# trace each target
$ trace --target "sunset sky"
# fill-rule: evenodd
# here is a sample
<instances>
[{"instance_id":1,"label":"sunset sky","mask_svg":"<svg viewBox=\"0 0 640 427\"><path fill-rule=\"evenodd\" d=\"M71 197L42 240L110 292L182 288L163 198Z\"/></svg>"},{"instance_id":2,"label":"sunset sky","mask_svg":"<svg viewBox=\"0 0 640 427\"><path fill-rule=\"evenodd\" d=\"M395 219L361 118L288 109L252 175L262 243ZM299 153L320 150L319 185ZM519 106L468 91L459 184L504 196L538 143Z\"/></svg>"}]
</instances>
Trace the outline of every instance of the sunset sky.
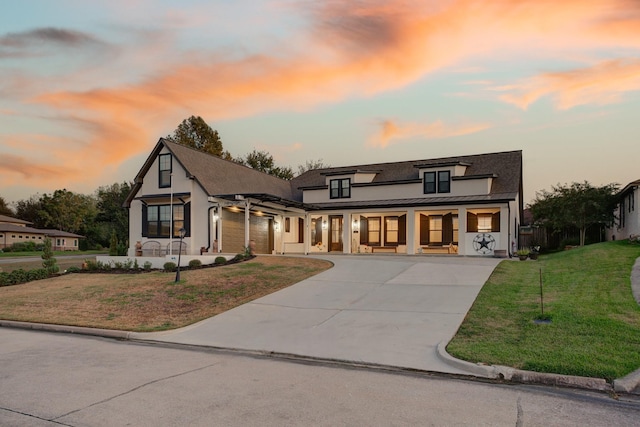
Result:
<instances>
[{"instance_id":1,"label":"sunset sky","mask_svg":"<svg viewBox=\"0 0 640 427\"><path fill-rule=\"evenodd\" d=\"M270 151L279 165L294 167L313 158L334 166L420 159L523 149L525 202L531 201L536 192L554 185L586 180L597 186L615 182L623 185L640 178L640 0L384 0L380 1L246 0L189 1L149 0L22 0L4 3L0 19L0 196L11 202L63 188L87 194L101 186L133 179L155 143L190 115L200 115L221 135L224 147L237 157L255 149Z\"/></svg>"}]
</instances>

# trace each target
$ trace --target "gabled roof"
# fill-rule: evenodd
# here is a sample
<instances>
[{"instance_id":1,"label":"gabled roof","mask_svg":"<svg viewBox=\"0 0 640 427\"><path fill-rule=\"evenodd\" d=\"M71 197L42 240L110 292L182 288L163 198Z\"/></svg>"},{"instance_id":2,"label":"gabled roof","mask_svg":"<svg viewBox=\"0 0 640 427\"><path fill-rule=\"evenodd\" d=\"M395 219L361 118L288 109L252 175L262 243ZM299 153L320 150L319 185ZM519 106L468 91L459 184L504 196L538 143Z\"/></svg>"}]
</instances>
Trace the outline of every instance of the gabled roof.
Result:
<instances>
[{"instance_id":1,"label":"gabled roof","mask_svg":"<svg viewBox=\"0 0 640 427\"><path fill-rule=\"evenodd\" d=\"M125 203L127 208L138 192L145 176L163 147L167 148L172 154L177 162L184 168L188 176L194 179L208 196L216 196L232 194L266 194L281 199L295 201L300 199L294 198L290 181L284 180L237 163L179 144L161 138L136 177L131 191Z\"/></svg>"},{"instance_id":2,"label":"gabled roof","mask_svg":"<svg viewBox=\"0 0 640 427\"><path fill-rule=\"evenodd\" d=\"M618 196L623 196L632 191L637 187L640 186L640 179L633 181L626 185L623 189L619 191Z\"/></svg>"},{"instance_id":3,"label":"gabled roof","mask_svg":"<svg viewBox=\"0 0 640 427\"><path fill-rule=\"evenodd\" d=\"M419 168L440 167L462 164L467 165L464 177L471 178L494 177L490 194L521 193L522 167L522 150L514 151L433 159L352 166L327 168L308 171L293 179L292 183L296 189L307 188L324 188L326 176L358 170L374 170L379 172L369 185L382 185L397 182L417 181L421 179L419 172Z\"/></svg>"}]
</instances>

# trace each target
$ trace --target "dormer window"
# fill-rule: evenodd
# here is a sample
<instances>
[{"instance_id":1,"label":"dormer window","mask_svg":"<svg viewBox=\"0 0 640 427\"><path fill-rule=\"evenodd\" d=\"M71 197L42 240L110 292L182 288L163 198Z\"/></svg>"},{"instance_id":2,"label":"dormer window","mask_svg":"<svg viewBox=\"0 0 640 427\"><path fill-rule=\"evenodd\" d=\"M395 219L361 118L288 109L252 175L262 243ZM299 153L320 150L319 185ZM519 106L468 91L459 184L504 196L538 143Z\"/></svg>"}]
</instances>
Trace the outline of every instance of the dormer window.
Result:
<instances>
[{"instance_id":1,"label":"dormer window","mask_svg":"<svg viewBox=\"0 0 640 427\"><path fill-rule=\"evenodd\" d=\"M159 187L162 188L170 187L171 185L172 160L171 154L162 154L158 156L159 164Z\"/></svg>"},{"instance_id":2,"label":"dormer window","mask_svg":"<svg viewBox=\"0 0 640 427\"><path fill-rule=\"evenodd\" d=\"M436 172L434 171L432 172L424 172L424 194L446 193L450 193L451 189L451 171L440 171Z\"/></svg>"},{"instance_id":3,"label":"dormer window","mask_svg":"<svg viewBox=\"0 0 640 427\"><path fill-rule=\"evenodd\" d=\"M330 199L345 198L350 198L350 178L345 178L341 179L334 179L330 180Z\"/></svg>"},{"instance_id":4,"label":"dormer window","mask_svg":"<svg viewBox=\"0 0 640 427\"><path fill-rule=\"evenodd\" d=\"M449 193L450 191L450 186L451 176L450 171L439 171L438 174L438 193Z\"/></svg>"}]
</instances>

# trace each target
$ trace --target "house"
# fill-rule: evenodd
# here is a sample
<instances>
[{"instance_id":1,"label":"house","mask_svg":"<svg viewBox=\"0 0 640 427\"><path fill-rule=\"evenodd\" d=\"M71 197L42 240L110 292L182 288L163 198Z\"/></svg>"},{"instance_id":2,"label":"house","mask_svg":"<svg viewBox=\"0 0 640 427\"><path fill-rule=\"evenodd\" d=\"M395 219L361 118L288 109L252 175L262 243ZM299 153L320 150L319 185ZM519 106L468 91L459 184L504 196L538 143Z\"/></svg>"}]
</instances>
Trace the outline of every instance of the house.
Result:
<instances>
[{"instance_id":1,"label":"house","mask_svg":"<svg viewBox=\"0 0 640 427\"><path fill-rule=\"evenodd\" d=\"M616 219L612 227L607 230L608 239L618 240L628 239L632 236L640 236L640 210L637 205L637 202L640 198L640 180L636 180L625 186L618 194L618 201L617 206L614 212Z\"/></svg>"},{"instance_id":2,"label":"house","mask_svg":"<svg viewBox=\"0 0 640 427\"><path fill-rule=\"evenodd\" d=\"M160 139L137 175L124 206L129 207L131 256L145 254L168 256L179 253L190 255L242 252L248 245L258 253L298 254L321 253L370 253L488 255L508 255L515 249L523 210L522 187L522 152L515 151L435 159L328 168L308 171L289 182L164 139ZM182 245L178 234L181 229L186 230Z\"/></svg>"},{"instance_id":3,"label":"house","mask_svg":"<svg viewBox=\"0 0 640 427\"><path fill-rule=\"evenodd\" d=\"M0 215L0 249L11 246L15 243L30 242L37 244L42 244L47 237L52 238L52 249L61 251L68 250L79 250L78 242L83 236L58 230L48 229L41 229L30 227L32 223L22 220L3 215Z\"/></svg>"}]
</instances>

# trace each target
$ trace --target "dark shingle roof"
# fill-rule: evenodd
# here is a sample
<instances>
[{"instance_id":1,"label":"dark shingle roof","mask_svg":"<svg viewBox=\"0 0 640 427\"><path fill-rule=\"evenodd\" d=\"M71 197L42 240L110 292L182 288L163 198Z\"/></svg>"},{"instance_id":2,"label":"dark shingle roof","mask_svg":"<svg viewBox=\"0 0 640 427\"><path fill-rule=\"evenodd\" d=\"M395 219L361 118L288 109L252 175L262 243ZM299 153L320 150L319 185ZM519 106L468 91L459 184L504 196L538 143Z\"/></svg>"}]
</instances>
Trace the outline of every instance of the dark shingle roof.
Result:
<instances>
[{"instance_id":1,"label":"dark shingle roof","mask_svg":"<svg viewBox=\"0 0 640 427\"><path fill-rule=\"evenodd\" d=\"M324 186L326 176L342 172L347 173L357 170L374 170L379 171L371 183L385 183L395 181L401 181L420 180L418 165L423 167L463 163L468 165L464 177L496 175L491 188L491 194L504 193L521 193L522 159L522 151L516 151L504 152L421 160L339 167L319 169L308 171L292 180L292 185L300 192L300 188Z\"/></svg>"},{"instance_id":2,"label":"dark shingle roof","mask_svg":"<svg viewBox=\"0 0 640 427\"><path fill-rule=\"evenodd\" d=\"M0 223L25 224L24 225L32 224L33 223L23 220L4 215L0 215Z\"/></svg>"}]
</instances>

